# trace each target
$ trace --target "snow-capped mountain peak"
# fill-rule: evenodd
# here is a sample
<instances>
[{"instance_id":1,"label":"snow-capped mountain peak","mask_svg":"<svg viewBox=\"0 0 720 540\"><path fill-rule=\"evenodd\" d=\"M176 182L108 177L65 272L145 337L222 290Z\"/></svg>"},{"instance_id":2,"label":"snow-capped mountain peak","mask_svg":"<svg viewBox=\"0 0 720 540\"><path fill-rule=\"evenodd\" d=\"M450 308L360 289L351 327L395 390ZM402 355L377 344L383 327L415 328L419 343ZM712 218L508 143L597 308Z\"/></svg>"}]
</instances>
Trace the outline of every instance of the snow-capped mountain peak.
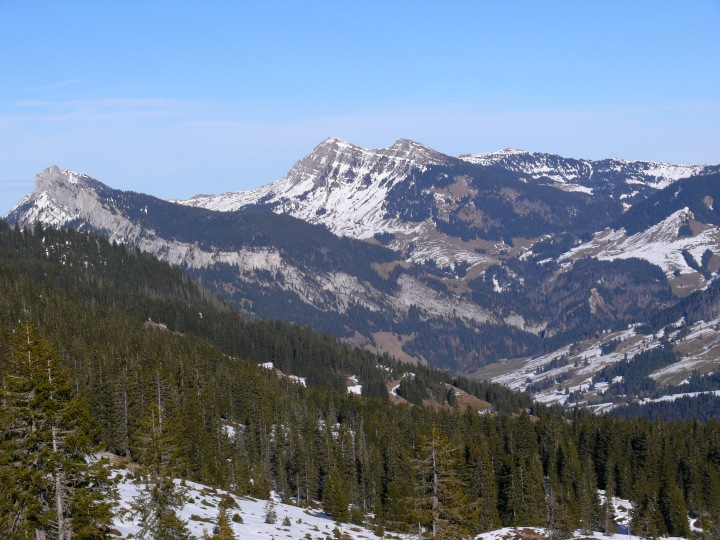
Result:
<instances>
[{"instance_id":1,"label":"snow-capped mountain peak","mask_svg":"<svg viewBox=\"0 0 720 540\"><path fill-rule=\"evenodd\" d=\"M443 162L445 156L427 146L412 140L401 138L396 141L386 149L386 154L398 158L412 160L418 164L423 164L433 162Z\"/></svg>"},{"instance_id":2,"label":"snow-capped mountain peak","mask_svg":"<svg viewBox=\"0 0 720 540\"><path fill-rule=\"evenodd\" d=\"M60 169L58 166L54 165L47 168L37 175L35 181L35 192L47 191L54 188L59 185L66 184L76 186L79 188L84 188L88 187L95 188L99 187L101 184L87 175L74 172L68 169Z\"/></svg>"},{"instance_id":3,"label":"snow-capped mountain peak","mask_svg":"<svg viewBox=\"0 0 720 540\"><path fill-rule=\"evenodd\" d=\"M443 163L448 157L422 144L406 139L400 139L388 147L377 149L369 149L335 138L329 138L320 143L311 153L297 162L285 177L277 183L290 180L296 184L309 177L325 174L338 180L352 181L358 178L365 180L365 175L371 175L371 180L377 180L394 172L405 172L408 166L419 166L431 163Z\"/></svg>"}]
</instances>

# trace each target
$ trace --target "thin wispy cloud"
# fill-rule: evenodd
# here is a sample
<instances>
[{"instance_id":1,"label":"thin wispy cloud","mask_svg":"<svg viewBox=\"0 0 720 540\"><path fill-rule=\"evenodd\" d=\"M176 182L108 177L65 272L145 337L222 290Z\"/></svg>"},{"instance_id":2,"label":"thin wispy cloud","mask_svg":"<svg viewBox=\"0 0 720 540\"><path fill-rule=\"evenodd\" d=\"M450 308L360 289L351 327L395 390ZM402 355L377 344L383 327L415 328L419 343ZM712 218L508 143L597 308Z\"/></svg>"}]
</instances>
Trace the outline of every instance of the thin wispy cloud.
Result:
<instances>
[{"instance_id":1,"label":"thin wispy cloud","mask_svg":"<svg viewBox=\"0 0 720 540\"><path fill-rule=\"evenodd\" d=\"M7 117L27 117L35 119L61 120L103 121L114 118L163 117L171 117L186 116L190 114L210 107L210 103L191 100L179 100L160 98L114 98L73 99L69 100L45 100L37 99L17 101L0 113Z\"/></svg>"},{"instance_id":2,"label":"thin wispy cloud","mask_svg":"<svg viewBox=\"0 0 720 540\"><path fill-rule=\"evenodd\" d=\"M44 85L37 86L29 88L30 91L40 91L55 90L66 87L82 84L84 81L77 79L70 79Z\"/></svg>"}]
</instances>

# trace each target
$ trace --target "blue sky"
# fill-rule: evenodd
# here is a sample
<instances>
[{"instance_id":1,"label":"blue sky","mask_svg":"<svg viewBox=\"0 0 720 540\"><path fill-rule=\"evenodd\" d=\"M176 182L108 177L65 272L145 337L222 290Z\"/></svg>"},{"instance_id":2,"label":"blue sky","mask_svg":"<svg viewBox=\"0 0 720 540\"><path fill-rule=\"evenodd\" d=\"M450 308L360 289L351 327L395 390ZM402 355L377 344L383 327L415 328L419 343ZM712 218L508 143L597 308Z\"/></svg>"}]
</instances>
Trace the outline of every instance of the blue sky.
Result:
<instances>
[{"instance_id":1,"label":"blue sky","mask_svg":"<svg viewBox=\"0 0 720 540\"><path fill-rule=\"evenodd\" d=\"M367 147L383 147L404 136L452 155L513 147L585 158L617 157L692 163L719 163L720 155L720 0L563 2L546 1L352 2L197 1L49 2L0 0L0 215L33 189L35 174L52 164L88 174L111 186L171 198L248 189L276 180L325 137L336 136Z\"/></svg>"}]
</instances>

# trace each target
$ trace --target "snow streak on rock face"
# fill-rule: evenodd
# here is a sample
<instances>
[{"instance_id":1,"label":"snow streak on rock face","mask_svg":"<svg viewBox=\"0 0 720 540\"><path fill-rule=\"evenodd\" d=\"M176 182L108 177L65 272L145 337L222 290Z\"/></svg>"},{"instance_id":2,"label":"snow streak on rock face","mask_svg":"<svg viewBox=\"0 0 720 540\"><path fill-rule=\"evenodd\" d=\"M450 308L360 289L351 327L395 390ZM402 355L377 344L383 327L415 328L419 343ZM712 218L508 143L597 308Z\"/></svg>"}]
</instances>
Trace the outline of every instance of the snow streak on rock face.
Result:
<instances>
[{"instance_id":1,"label":"snow streak on rock face","mask_svg":"<svg viewBox=\"0 0 720 540\"><path fill-rule=\"evenodd\" d=\"M58 228L71 224L79 224L78 229L91 227L95 230L107 232L108 240L126 244L158 247L164 244L153 230L143 228L129 219L115 201L113 195L113 190L86 175L52 166L36 176L36 186L34 191L23 199L7 215L11 222L18 222L22 227L30 226L35 222L40 222L44 225Z\"/></svg>"},{"instance_id":2,"label":"snow streak on rock face","mask_svg":"<svg viewBox=\"0 0 720 540\"><path fill-rule=\"evenodd\" d=\"M473 303L456 298L450 300L447 295L442 295L410 276L402 275L399 279L400 291L392 300L395 309L405 312L413 305L426 312L446 317L456 316L479 323L497 322L492 314ZM525 320L519 319L517 326L522 328Z\"/></svg>"}]
</instances>

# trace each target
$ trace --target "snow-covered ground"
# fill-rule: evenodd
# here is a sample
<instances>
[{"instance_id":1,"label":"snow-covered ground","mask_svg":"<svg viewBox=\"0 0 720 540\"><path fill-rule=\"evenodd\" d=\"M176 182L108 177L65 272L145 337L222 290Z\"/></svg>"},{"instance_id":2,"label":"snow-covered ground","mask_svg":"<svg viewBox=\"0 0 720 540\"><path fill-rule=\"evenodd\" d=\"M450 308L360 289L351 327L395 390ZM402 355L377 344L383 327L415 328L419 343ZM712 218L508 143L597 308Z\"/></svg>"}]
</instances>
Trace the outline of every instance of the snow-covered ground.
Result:
<instances>
[{"instance_id":1,"label":"snow-covered ground","mask_svg":"<svg viewBox=\"0 0 720 540\"><path fill-rule=\"evenodd\" d=\"M211 535L218 516L220 500L231 496L237 506L231 505L229 512L231 519L237 515L241 519L230 522L237 539L261 540L274 539L321 539L336 537L338 530L343 538L372 540L380 537L368 528L352 524L337 523L319 509L307 509L281 503L275 495L272 504L277 516L274 523L267 523L266 518L269 501L247 497L239 497L224 491L193 482L176 480L177 485L184 488L189 502L178 512L179 517L186 522L190 533L201 539L206 532ZM130 503L138 494L141 486L133 481L132 474L124 469L118 469L120 499L118 505L119 512L113 526L121 538L130 539L140 531L140 524L130 513ZM476 540L539 540L546 537L545 529L532 527L508 527L501 529L477 535ZM613 498L613 504L617 523L625 528L629 523L629 516L632 504L625 499ZM606 535L598 532L588 535L576 530L573 537L588 540L639 540L638 536L623 534ZM416 535L387 532L384 537L399 540L414 540ZM667 540L684 540L675 536ZM604 501L604 494L601 490L600 497Z\"/></svg>"},{"instance_id":2,"label":"snow-covered ground","mask_svg":"<svg viewBox=\"0 0 720 540\"><path fill-rule=\"evenodd\" d=\"M508 527L501 529L481 534L476 537L476 540L537 540L546 538L546 534L545 529L532 527ZM627 534L617 534L607 535L599 532L595 532L589 535L576 530L572 538L587 540L641 540L641 537ZM684 540L678 537L666 537L666 540Z\"/></svg>"},{"instance_id":3,"label":"snow-covered ground","mask_svg":"<svg viewBox=\"0 0 720 540\"><path fill-rule=\"evenodd\" d=\"M222 498L229 496L237 503L237 508L229 508L229 517L239 515L242 523L231 522L236 538L244 540L294 539L334 537L336 527L344 537L355 539L370 539L379 538L370 529L352 524L337 523L319 510L302 508L281 503L278 499L273 500L274 508L277 515L275 523L266 523L267 506L270 501L232 495L223 490L211 488L197 483L186 481L184 484L189 502L177 514L187 523L189 531L198 538L202 538L205 531L211 535L219 512L219 504ZM126 470L120 470L119 500L119 508L126 513L124 517L117 517L113 526L120 534L120 538L129 538L139 532L141 524L129 513L131 501L137 496L141 486L133 482ZM394 535L395 538L409 540L412 535ZM177 486L182 484L176 479Z\"/></svg>"}]
</instances>

